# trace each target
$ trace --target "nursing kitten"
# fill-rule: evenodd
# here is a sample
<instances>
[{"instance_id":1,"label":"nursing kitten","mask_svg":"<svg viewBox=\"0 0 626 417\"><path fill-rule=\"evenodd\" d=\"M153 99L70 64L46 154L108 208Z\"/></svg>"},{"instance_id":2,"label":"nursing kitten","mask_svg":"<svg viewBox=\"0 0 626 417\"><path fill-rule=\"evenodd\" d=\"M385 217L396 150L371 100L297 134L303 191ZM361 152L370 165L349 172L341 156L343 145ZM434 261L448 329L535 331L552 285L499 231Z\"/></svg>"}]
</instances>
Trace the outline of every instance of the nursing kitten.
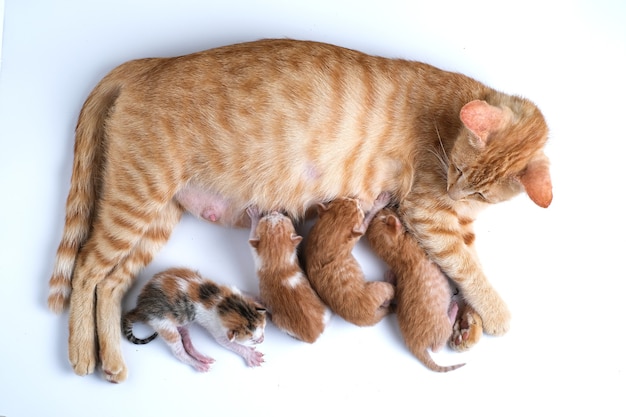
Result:
<instances>
[{"instance_id":1,"label":"nursing kitten","mask_svg":"<svg viewBox=\"0 0 626 417\"><path fill-rule=\"evenodd\" d=\"M159 335L169 345L176 358L202 372L208 371L214 359L199 353L194 347L190 339L188 327L191 323L195 322L206 328L219 344L243 357L249 367L259 366L263 361L263 354L253 346L264 341L265 309L243 296L235 289L224 286L202 277L192 270L181 268L172 268L157 274L145 285L138 298L136 307L123 316L123 331L130 342L137 344L146 344ZM157 332L147 338L143 339L136 338L131 331L134 322L142 322L151 326Z\"/></svg>"},{"instance_id":2,"label":"nursing kitten","mask_svg":"<svg viewBox=\"0 0 626 417\"><path fill-rule=\"evenodd\" d=\"M389 313L390 304L394 297L394 286L387 282L366 281L361 267L352 254L352 250L360 238L365 232L373 216L389 202L390 194L384 193L376 199L370 212L366 217L358 199L342 198L332 201L328 205L320 204L319 218L310 231L306 242L304 254L307 275L311 284L323 301L337 314L347 321L360 326L369 326L378 322Z\"/></svg>"},{"instance_id":3,"label":"nursing kitten","mask_svg":"<svg viewBox=\"0 0 626 417\"><path fill-rule=\"evenodd\" d=\"M367 237L373 251L388 264L395 278L396 292L396 313L401 333L409 350L429 369L439 372L448 372L464 365L442 366L435 363L428 352L429 347L434 352L442 348L451 337L458 306L452 298L450 284L438 266L428 259L415 238L407 232L390 209L384 209L374 218L367 232Z\"/></svg>"},{"instance_id":4,"label":"nursing kitten","mask_svg":"<svg viewBox=\"0 0 626 417\"><path fill-rule=\"evenodd\" d=\"M273 212L262 217L257 207L251 207L246 210L251 220L250 243L257 270L261 301L268 310L272 321L275 325L295 338L312 344L323 331L330 317L330 312L312 288L307 278L298 263L297 248L302 239L296 232L291 220L281 213Z\"/></svg>"},{"instance_id":5,"label":"nursing kitten","mask_svg":"<svg viewBox=\"0 0 626 417\"><path fill-rule=\"evenodd\" d=\"M474 250L472 224L479 209L525 191L536 204L546 208L553 197L547 158L543 151L549 129L536 105L523 98L500 93L471 78L417 62L377 57L328 44L290 40L264 40L218 48L181 57L145 59L128 62L111 71L94 89L83 106L76 129L75 155L64 229L50 283L49 308L59 313L69 304L69 359L76 375L93 373L99 358L107 380L123 382L127 371L120 350L121 299L137 274L167 240L184 209L206 220L228 225L250 225L245 209L254 204L263 212L282 211L295 219L317 204L343 197L357 197L367 212L380 192L390 192L403 222L433 259L458 286L469 304L481 315L486 333L503 334L509 327L509 311L482 271Z\"/></svg>"}]
</instances>

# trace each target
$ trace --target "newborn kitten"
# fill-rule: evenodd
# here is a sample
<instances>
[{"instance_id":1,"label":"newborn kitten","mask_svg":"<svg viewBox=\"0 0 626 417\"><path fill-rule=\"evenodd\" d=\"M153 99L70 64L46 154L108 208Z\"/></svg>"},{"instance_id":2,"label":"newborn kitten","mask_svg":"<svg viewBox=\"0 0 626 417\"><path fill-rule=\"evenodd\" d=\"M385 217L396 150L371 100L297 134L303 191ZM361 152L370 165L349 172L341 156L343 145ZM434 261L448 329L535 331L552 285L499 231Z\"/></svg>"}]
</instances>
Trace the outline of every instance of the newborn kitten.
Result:
<instances>
[{"instance_id":1,"label":"newborn kitten","mask_svg":"<svg viewBox=\"0 0 626 417\"><path fill-rule=\"evenodd\" d=\"M298 339L312 344L323 331L331 313L312 288L298 263L297 248L302 239L296 232L290 219L286 216L277 212L273 212L262 217L257 207L248 207L247 212L251 220L251 232L249 241L255 261L259 283L261 301L267 308L275 325L290 335Z\"/></svg>"},{"instance_id":2,"label":"newborn kitten","mask_svg":"<svg viewBox=\"0 0 626 417\"><path fill-rule=\"evenodd\" d=\"M353 247L365 232L372 217L390 201L390 194L382 193L375 201L371 210L366 218L358 199L348 198L336 199L327 205L319 204L319 218L310 231L305 248L305 261L308 278L322 300L337 314L346 320L360 326L374 325L389 313L389 306L394 296L394 286L387 282L370 282L365 280L363 272L357 261L352 254Z\"/></svg>"},{"instance_id":3,"label":"newborn kitten","mask_svg":"<svg viewBox=\"0 0 626 417\"><path fill-rule=\"evenodd\" d=\"M189 324L196 322L208 330L218 343L243 357L249 367L259 366L263 361L263 354L252 346L264 341L265 309L243 296L234 288L219 285L191 270L183 268L172 268L157 274L146 284L139 295L136 308L126 313L123 319L123 331L130 342L144 345L160 335L170 347L176 358L202 372L207 372L215 360L198 352L192 344L188 329ZM132 325L136 322L143 322L154 328L157 332L145 339L137 339L132 332Z\"/></svg>"},{"instance_id":4,"label":"newborn kitten","mask_svg":"<svg viewBox=\"0 0 626 417\"><path fill-rule=\"evenodd\" d=\"M425 366L434 371L445 372L459 368L462 364L451 366L439 366L432 359L427 349L436 351L443 347L450 338L458 308L456 301L451 301L452 295L449 281L436 264L429 260L414 236L410 235L390 209L384 209L373 220L367 232L369 243L375 253L388 264L396 278L396 310L399 326L407 347Z\"/></svg>"}]
</instances>

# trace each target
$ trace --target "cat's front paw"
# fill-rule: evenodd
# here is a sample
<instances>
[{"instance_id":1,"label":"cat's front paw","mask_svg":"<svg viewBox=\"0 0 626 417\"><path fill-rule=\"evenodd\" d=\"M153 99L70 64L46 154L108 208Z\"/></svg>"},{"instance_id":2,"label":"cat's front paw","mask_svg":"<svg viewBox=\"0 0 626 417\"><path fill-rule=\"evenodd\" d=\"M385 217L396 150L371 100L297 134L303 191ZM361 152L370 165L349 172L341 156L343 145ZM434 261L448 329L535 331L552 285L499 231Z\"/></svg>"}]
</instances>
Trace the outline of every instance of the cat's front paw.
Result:
<instances>
[{"instance_id":1,"label":"cat's front paw","mask_svg":"<svg viewBox=\"0 0 626 417\"><path fill-rule=\"evenodd\" d=\"M450 349L460 352L468 350L475 345L479 341L483 331L483 323L481 318L471 306L466 305L459 315L453 326L453 332L448 342Z\"/></svg>"},{"instance_id":2,"label":"cat's front paw","mask_svg":"<svg viewBox=\"0 0 626 417\"><path fill-rule=\"evenodd\" d=\"M498 307L489 309L487 313L481 314L483 325L483 329L485 333L498 336L503 335L509 330L510 326L511 316L510 312L504 303L500 302Z\"/></svg>"}]
</instances>

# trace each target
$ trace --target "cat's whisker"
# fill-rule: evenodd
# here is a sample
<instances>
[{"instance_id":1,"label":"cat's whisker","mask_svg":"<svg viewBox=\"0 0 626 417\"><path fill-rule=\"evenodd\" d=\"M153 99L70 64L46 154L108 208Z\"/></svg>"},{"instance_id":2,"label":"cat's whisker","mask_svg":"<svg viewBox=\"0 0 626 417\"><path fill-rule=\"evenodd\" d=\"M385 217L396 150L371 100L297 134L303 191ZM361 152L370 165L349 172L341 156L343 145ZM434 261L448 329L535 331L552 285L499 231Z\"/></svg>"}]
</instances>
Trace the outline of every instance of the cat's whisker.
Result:
<instances>
[{"instance_id":1,"label":"cat's whisker","mask_svg":"<svg viewBox=\"0 0 626 417\"><path fill-rule=\"evenodd\" d=\"M440 146L443 153L443 157L445 158L445 161L446 171L449 166L449 159L444 147L443 144L439 130L437 125L435 122L435 129Z\"/></svg>"}]
</instances>

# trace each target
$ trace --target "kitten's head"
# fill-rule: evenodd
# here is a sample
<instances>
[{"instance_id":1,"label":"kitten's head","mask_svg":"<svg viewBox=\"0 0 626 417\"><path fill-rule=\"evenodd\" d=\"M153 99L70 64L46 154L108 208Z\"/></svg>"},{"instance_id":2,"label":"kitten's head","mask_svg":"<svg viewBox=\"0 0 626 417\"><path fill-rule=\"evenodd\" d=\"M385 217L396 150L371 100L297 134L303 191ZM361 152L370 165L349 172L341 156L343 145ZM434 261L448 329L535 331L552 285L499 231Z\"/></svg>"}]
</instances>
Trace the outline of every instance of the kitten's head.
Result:
<instances>
[{"instance_id":1,"label":"kitten's head","mask_svg":"<svg viewBox=\"0 0 626 417\"><path fill-rule=\"evenodd\" d=\"M302 240L302 237L297 234L292 222L290 218L279 212L272 212L260 218L256 230L256 238L249 240L250 245L256 250L256 254L266 259L271 259L277 262L286 262L296 255L296 249Z\"/></svg>"},{"instance_id":2,"label":"kitten's head","mask_svg":"<svg viewBox=\"0 0 626 417\"><path fill-rule=\"evenodd\" d=\"M379 254L383 254L389 251L393 252L397 251L399 247L399 243L403 236L405 230L401 222L394 212L394 211L388 208L384 208L378 213L371 222L367 230L367 236L371 247Z\"/></svg>"},{"instance_id":3,"label":"kitten's head","mask_svg":"<svg viewBox=\"0 0 626 417\"><path fill-rule=\"evenodd\" d=\"M363 221L364 217L364 213L359 200L355 198L344 197L346 198L337 198L326 205L322 204L318 204L318 210L319 222L325 222L324 230L328 230L328 234L340 234L342 239L347 237L348 241L359 237L364 233L357 230Z\"/></svg>"},{"instance_id":4,"label":"kitten's head","mask_svg":"<svg viewBox=\"0 0 626 417\"><path fill-rule=\"evenodd\" d=\"M266 309L259 304L242 296L241 294L234 293L227 296L218 304L217 309L223 328L229 341L245 345L254 345L263 342L264 338L264 331L266 323Z\"/></svg>"},{"instance_id":5,"label":"kitten's head","mask_svg":"<svg viewBox=\"0 0 626 417\"><path fill-rule=\"evenodd\" d=\"M463 127L448 157L447 190L450 198L456 201L463 200L473 200L491 203L507 200L524 190L538 206L548 207L552 199L552 188L549 170L549 162L543 151L548 135L548 129L543 117L535 105L521 98L499 95L490 99L491 104L481 100L475 100L467 104L461 109L460 118L463 123Z\"/></svg>"}]
</instances>

